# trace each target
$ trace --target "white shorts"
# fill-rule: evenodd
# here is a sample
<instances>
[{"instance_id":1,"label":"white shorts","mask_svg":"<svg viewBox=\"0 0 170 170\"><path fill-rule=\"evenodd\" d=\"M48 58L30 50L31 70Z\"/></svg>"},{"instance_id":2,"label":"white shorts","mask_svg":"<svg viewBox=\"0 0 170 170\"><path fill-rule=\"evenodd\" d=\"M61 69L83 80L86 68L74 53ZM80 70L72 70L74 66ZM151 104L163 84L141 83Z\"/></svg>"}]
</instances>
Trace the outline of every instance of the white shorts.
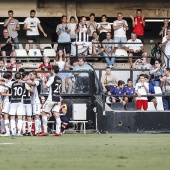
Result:
<instances>
[{"instance_id":1,"label":"white shorts","mask_svg":"<svg viewBox=\"0 0 170 170\"><path fill-rule=\"evenodd\" d=\"M33 115L40 115L41 111L41 104L39 103L35 103L37 104L32 104L33 110Z\"/></svg>"},{"instance_id":2,"label":"white shorts","mask_svg":"<svg viewBox=\"0 0 170 170\"><path fill-rule=\"evenodd\" d=\"M24 109L23 103L19 102L20 103L12 103L10 104L9 115L17 115L22 116L23 114L23 107Z\"/></svg>"},{"instance_id":3,"label":"white shorts","mask_svg":"<svg viewBox=\"0 0 170 170\"><path fill-rule=\"evenodd\" d=\"M24 115L27 116L32 116L32 105L30 104L24 104L23 113L23 117Z\"/></svg>"},{"instance_id":4,"label":"white shorts","mask_svg":"<svg viewBox=\"0 0 170 170\"><path fill-rule=\"evenodd\" d=\"M3 113L7 113L8 115L10 107L10 102L7 102L7 101L3 103L2 112Z\"/></svg>"},{"instance_id":5,"label":"white shorts","mask_svg":"<svg viewBox=\"0 0 170 170\"><path fill-rule=\"evenodd\" d=\"M59 113L60 107L60 102L46 101L43 107L43 111L47 113L50 113L52 110L52 112L56 112Z\"/></svg>"}]
</instances>

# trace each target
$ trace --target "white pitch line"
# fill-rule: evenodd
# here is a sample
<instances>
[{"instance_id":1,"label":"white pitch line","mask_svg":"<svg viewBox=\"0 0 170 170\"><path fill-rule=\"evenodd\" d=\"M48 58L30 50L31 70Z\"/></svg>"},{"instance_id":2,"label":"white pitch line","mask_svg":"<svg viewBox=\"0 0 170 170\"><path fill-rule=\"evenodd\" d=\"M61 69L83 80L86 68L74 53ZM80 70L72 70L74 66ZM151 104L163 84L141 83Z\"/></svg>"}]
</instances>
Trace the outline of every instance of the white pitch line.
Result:
<instances>
[{"instance_id":1,"label":"white pitch line","mask_svg":"<svg viewBox=\"0 0 170 170\"><path fill-rule=\"evenodd\" d=\"M0 144L5 145L10 145L14 143L0 143Z\"/></svg>"}]
</instances>

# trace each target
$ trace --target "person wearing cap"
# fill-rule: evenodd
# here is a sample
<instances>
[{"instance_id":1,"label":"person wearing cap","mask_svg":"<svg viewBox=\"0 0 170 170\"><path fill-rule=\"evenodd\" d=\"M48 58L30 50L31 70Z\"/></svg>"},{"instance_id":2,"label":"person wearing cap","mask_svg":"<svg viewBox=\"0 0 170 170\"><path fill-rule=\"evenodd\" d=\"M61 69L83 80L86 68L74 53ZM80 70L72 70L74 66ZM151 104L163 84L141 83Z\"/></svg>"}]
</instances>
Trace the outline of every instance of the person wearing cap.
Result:
<instances>
[{"instance_id":1,"label":"person wearing cap","mask_svg":"<svg viewBox=\"0 0 170 170\"><path fill-rule=\"evenodd\" d=\"M150 66L152 65L147 62L147 57L146 59L147 54L145 51L142 55L142 58L141 59L137 59L134 63L132 67L132 68L139 69L151 69L152 66Z\"/></svg>"}]
</instances>

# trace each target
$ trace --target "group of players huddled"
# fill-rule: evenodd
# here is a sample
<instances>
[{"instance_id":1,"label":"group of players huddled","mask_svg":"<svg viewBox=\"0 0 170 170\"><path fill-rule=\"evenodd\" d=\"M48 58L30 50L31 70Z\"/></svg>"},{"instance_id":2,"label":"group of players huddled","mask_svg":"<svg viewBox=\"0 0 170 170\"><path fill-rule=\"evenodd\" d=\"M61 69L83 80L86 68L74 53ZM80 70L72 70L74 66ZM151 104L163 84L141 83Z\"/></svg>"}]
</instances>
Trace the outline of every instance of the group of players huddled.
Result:
<instances>
[{"instance_id":1,"label":"group of players huddled","mask_svg":"<svg viewBox=\"0 0 170 170\"><path fill-rule=\"evenodd\" d=\"M68 124L68 120L65 115L67 111L67 104L61 104L61 99L60 94L62 86L61 83L61 79L58 75L59 67L54 65L53 64L50 77L47 82L46 76L37 77L37 72L33 71L29 72L22 72L22 69L15 73L13 78L12 73L7 71L3 74L3 78L0 78L0 89L2 108L1 106L1 111L4 123L6 133L0 135L3 136L24 136L26 135L31 136L32 134L31 132L33 124L35 129L34 134L36 136L48 136L47 125L47 114L50 114L52 112L56 120L56 134L53 136L61 136L62 132L67 125ZM49 92L48 97L41 111L41 105L39 95L39 91L40 81L43 85L45 89L49 88ZM42 129L41 126L40 113L42 117ZM27 122L27 132L25 128ZM61 117L60 112L63 112L62 116ZM32 119L34 119L34 124L32 120Z\"/></svg>"}]
</instances>

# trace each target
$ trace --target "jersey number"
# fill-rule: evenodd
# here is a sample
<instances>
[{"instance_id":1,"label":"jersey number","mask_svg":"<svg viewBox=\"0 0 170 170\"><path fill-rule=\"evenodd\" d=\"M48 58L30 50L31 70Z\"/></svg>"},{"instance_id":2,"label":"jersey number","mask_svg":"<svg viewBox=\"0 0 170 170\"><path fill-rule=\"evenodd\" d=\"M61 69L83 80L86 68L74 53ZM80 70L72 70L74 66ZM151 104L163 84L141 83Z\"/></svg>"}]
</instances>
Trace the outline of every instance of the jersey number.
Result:
<instances>
[{"instance_id":1,"label":"jersey number","mask_svg":"<svg viewBox=\"0 0 170 170\"><path fill-rule=\"evenodd\" d=\"M60 93L61 85L62 84L55 84L56 88L54 91L54 93Z\"/></svg>"},{"instance_id":2,"label":"jersey number","mask_svg":"<svg viewBox=\"0 0 170 170\"><path fill-rule=\"evenodd\" d=\"M14 96L21 96L23 93L23 88L21 87L16 87L14 88L15 92L14 90Z\"/></svg>"}]
</instances>

